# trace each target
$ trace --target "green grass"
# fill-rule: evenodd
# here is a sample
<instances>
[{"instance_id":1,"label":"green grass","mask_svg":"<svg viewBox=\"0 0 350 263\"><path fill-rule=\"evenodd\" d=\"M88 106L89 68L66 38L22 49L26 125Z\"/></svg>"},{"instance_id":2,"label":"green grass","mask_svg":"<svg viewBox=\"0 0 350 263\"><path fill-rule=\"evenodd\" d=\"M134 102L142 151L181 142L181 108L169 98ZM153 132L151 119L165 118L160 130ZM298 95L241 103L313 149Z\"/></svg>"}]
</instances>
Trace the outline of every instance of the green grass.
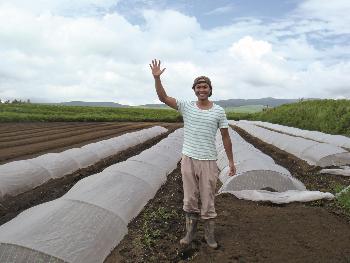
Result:
<instances>
[{"instance_id":1,"label":"green grass","mask_svg":"<svg viewBox=\"0 0 350 263\"><path fill-rule=\"evenodd\" d=\"M317 130L325 133L334 134L341 134L350 136L350 100L332 100L329 99L325 100L320 100L304 101L296 103L286 104L257 113L252 114L242 113L239 114L235 113L233 114L229 113L227 118L237 120L242 119L268 121L269 122L274 123L311 130Z\"/></svg>"},{"instance_id":2,"label":"green grass","mask_svg":"<svg viewBox=\"0 0 350 263\"><path fill-rule=\"evenodd\" d=\"M232 107L226 107L225 110L228 113L234 112L237 113L252 113L261 112L263 110L264 106L262 105L244 105L246 106Z\"/></svg>"},{"instance_id":3,"label":"green grass","mask_svg":"<svg viewBox=\"0 0 350 263\"><path fill-rule=\"evenodd\" d=\"M350 214L350 188L342 192L341 191L347 186L337 186L339 187L335 188L336 193L341 193L337 195L336 196L336 200L337 204L343 208L349 216Z\"/></svg>"},{"instance_id":4,"label":"green grass","mask_svg":"<svg viewBox=\"0 0 350 263\"><path fill-rule=\"evenodd\" d=\"M0 122L31 122L35 121L42 122L67 121L113 121L153 121L176 122L182 120L180 115L177 111L170 109L161 109L129 108L96 107L76 106L48 105L40 104L0 104Z\"/></svg>"}]
</instances>

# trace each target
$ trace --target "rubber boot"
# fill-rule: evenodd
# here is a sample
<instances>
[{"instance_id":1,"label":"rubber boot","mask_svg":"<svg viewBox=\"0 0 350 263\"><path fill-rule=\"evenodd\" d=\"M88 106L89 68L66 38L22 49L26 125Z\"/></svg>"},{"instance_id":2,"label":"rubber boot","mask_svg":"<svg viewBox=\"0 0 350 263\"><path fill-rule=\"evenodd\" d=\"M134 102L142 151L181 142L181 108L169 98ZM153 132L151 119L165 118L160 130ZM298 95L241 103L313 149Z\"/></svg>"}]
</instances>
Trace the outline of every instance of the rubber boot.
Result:
<instances>
[{"instance_id":1,"label":"rubber boot","mask_svg":"<svg viewBox=\"0 0 350 263\"><path fill-rule=\"evenodd\" d=\"M216 241L215 242L215 237L214 233L215 229L215 223L214 219L206 219L204 223L204 236L207 243L209 247L216 249L218 245Z\"/></svg>"},{"instance_id":2,"label":"rubber boot","mask_svg":"<svg viewBox=\"0 0 350 263\"><path fill-rule=\"evenodd\" d=\"M192 241L194 238L197 226L198 219L198 215L193 213L186 213L186 233L185 237L180 240L180 244L183 245L189 245Z\"/></svg>"}]
</instances>

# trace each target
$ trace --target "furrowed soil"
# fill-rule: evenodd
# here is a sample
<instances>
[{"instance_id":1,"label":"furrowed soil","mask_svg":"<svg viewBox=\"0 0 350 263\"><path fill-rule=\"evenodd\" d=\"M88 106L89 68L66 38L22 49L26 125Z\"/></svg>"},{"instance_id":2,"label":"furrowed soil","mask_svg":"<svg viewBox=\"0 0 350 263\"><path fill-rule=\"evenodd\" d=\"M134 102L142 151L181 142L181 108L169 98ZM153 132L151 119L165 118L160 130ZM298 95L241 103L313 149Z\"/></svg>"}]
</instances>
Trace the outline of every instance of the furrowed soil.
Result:
<instances>
[{"instance_id":1,"label":"furrowed soil","mask_svg":"<svg viewBox=\"0 0 350 263\"><path fill-rule=\"evenodd\" d=\"M216 208L218 215L216 219L216 237L219 245L218 249L209 249L203 238L203 226L200 222L196 238L189 247L180 246L179 241L185 233L184 216L182 209L183 196L181 175L179 165L154 197L137 217L128 224L129 232L105 260L105 263L124 262L350 262L350 216L333 201L323 201L277 205L271 203L255 202L240 200L229 194L216 196ZM2 163L14 160L31 158L47 152L58 152L74 147L79 147L92 142L117 136L121 134L156 125L161 125L173 131L182 124L153 123L26 123L24 124L5 124L0 126L0 154ZM0 205L0 224L5 223L26 208L60 197L72 187L78 180L102 170L107 166L127 159L150 147L167 135L162 135L104 160L86 169L44 185ZM293 156L261 141L235 127L234 128L243 138L274 159L276 163L285 167L310 190L328 191L334 193L334 185L350 185L350 179L339 176L317 174L319 167L313 167ZM16 147L23 150L23 154L16 155ZM30 149L35 146L35 151Z\"/></svg>"},{"instance_id":2,"label":"furrowed soil","mask_svg":"<svg viewBox=\"0 0 350 263\"><path fill-rule=\"evenodd\" d=\"M49 152L60 152L69 148L78 147L101 140L122 135L122 134L139 130L157 125L160 125L170 130L164 134L151 139L143 143L127 149L115 155L104 159L86 168L82 169L58 179L51 180L40 186L32 190L13 197L8 197L0 202L0 225L1 225L12 219L21 212L33 206L59 198L63 195L80 180L90 175L100 172L107 167L118 162L124 161L132 156L136 155L155 144L182 125L181 124L167 123L95 123L91 124L85 123L34 123L29 125L19 124L5 124L0 128L0 153L2 150L3 156L10 156L5 153L12 153L14 147L4 147L1 142L5 142L8 144L15 143L18 138L24 134L29 134L40 139L40 143L33 143L34 140L26 139L27 145L31 145L31 152L36 153L31 155L26 152L21 151L22 155L19 152L14 159L10 159L10 161L31 158ZM59 131L61 137L58 140L69 138L69 140L65 140L63 144L55 139L48 140L43 133L54 134ZM79 131L79 133L87 136L72 136L71 131ZM3 136L5 134L13 137L6 141ZM89 130L86 133L81 133L82 129L85 132L86 128Z\"/></svg>"},{"instance_id":3,"label":"furrowed soil","mask_svg":"<svg viewBox=\"0 0 350 263\"><path fill-rule=\"evenodd\" d=\"M210 249L206 244L203 238L203 227L201 222L195 239L190 246L184 247L180 246L179 241L185 233L184 216L182 209L182 201L183 195L180 169L179 167L169 176L167 181L143 210L128 226L129 232L121 242L106 259L104 263L125 262L247 262L350 262L350 216L333 201L318 201L306 203L294 203L278 205L267 202L255 202L240 200L232 195L224 194L216 197L216 208L218 215L216 219L216 237L219 245L218 249ZM269 155L279 164L287 168L291 174L303 182L309 190L328 191L334 193L333 188L335 184L350 185L350 179L339 176L317 174L320 168L310 166L305 162L271 145L265 143L255 138L238 128L233 128L246 140L265 153Z\"/></svg>"},{"instance_id":4,"label":"furrowed soil","mask_svg":"<svg viewBox=\"0 0 350 263\"><path fill-rule=\"evenodd\" d=\"M160 125L166 128L178 125L172 123L144 122L112 122L100 123L64 122L59 123L2 123L0 129L0 165L10 161L32 158L50 152L59 152L76 147L80 147L86 144L110 138L134 131L158 125Z\"/></svg>"}]
</instances>

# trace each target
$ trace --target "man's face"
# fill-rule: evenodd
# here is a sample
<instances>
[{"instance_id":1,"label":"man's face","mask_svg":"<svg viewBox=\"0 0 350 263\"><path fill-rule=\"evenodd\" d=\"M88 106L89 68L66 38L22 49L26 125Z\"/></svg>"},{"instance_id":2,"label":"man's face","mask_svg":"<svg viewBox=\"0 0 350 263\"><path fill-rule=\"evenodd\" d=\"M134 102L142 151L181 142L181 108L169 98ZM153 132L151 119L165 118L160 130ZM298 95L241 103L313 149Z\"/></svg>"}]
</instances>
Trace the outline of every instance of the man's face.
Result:
<instances>
[{"instance_id":1,"label":"man's face","mask_svg":"<svg viewBox=\"0 0 350 263\"><path fill-rule=\"evenodd\" d=\"M199 100L204 100L208 99L208 98L210 94L211 90L208 84L206 83L200 83L196 85L194 89L195 93L195 94Z\"/></svg>"}]
</instances>

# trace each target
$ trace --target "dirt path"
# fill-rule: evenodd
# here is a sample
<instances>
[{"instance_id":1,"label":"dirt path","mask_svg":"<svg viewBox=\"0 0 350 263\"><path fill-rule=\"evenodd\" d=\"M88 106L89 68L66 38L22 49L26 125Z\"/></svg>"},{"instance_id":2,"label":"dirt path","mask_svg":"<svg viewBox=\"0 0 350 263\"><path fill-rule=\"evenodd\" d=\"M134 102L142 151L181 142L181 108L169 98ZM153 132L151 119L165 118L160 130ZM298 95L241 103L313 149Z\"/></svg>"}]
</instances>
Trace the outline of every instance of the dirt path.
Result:
<instances>
[{"instance_id":1,"label":"dirt path","mask_svg":"<svg viewBox=\"0 0 350 263\"><path fill-rule=\"evenodd\" d=\"M216 231L219 248L215 250L208 248L203 239L203 226L199 226L198 234L191 246L184 248L178 244L184 233L184 217L182 209L182 200L183 196L181 175L179 168L168 176L168 181L158 192L154 199L150 201L140 215L128 225L129 233L110 255L106 258L105 263L123 262L350 262L350 217L333 201L318 201L307 203L295 203L283 205L277 205L268 203L239 200L233 196L228 194L217 196L216 201L216 206L218 214ZM271 145L265 143L239 129L234 128L242 137L259 149L273 158L276 163L285 167L311 190L332 191L335 184L350 185L350 179L340 176L318 175L319 168L310 166L305 162Z\"/></svg>"}]
</instances>

